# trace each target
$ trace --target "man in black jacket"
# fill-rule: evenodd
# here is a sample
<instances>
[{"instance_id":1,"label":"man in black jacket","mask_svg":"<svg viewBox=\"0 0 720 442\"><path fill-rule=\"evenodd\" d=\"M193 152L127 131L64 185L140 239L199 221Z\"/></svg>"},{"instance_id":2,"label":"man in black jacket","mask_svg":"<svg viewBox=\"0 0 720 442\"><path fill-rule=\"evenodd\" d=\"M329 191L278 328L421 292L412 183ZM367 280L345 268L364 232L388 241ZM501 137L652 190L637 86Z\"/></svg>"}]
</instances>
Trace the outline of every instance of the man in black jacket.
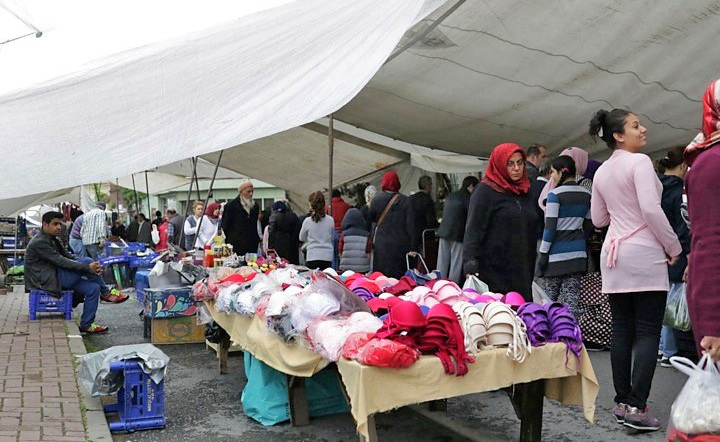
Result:
<instances>
[{"instance_id":1,"label":"man in black jacket","mask_svg":"<svg viewBox=\"0 0 720 442\"><path fill-rule=\"evenodd\" d=\"M86 333L106 333L109 327L95 324L94 320L100 298L112 302L117 303L125 301L128 297L114 290L108 290L100 276L103 270L100 264L89 258L84 258L80 261L76 260L62 245L57 238L61 231L63 216L60 212L51 211L44 214L42 218L42 230L35 235L26 248L25 259L25 278L26 292L35 289L42 290L54 296L61 296L62 290L72 290L79 295L84 297L83 311L80 323L80 331Z\"/></svg>"},{"instance_id":2,"label":"man in black jacket","mask_svg":"<svg viewBox=\"0 0 720 442\"><path fill-rule=\"evenodd\" d=\"M247 253L257 253L260 237L258 231L258 217L260 210L258 205L254 202L253 197L254 185L248 180L239 185L237 197L226 204L222 215L221 224L222 229L226 237L226 242L232 245L234 252L241 256Z\"/></svg>"},{"instance_id":3,"label":"man in black jacket","mask_svg":"<svg viewBox=\"0 0 720 442\"><path fill-rule=\"evenodd\" d=\"M418 251L424 254L423 245L423 232L428 229L435 229L438 225L434 202L431 196L432 190L432 181L431 177L425 175L419 178L418 183L419 191L410 196L409 199L414 216L415 231L410 233L414 238L414 242Z\"/></svg>"},{"instance_id":4,"label":"man in black jacket","mask_svg":"<svg viewBox=\"0 0 720 442\"><path fill-rule=\"evenodd\" d=\"M437 234L439 238L438 269L443 276L462 284L463 241L470 197L479 180L473 176L468 176L463 181L460 189L452 193L445 199L442 220Z\"/></svg>"}]
</instances>

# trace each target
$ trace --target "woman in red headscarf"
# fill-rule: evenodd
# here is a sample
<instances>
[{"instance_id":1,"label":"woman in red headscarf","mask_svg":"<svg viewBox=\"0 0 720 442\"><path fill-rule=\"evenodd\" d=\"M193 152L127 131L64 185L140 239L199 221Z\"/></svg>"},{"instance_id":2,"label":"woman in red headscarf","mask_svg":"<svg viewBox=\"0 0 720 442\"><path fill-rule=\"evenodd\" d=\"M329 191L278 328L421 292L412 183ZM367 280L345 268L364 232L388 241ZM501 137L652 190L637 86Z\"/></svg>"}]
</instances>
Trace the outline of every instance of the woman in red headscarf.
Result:
<instances>
[{"instance_id":1,"label":"woman in red headscarf","mask_svg":"<svg viewBox=\"0 0 720 442\"><path fill-rule=\"evenodd\" d=\"M416 248L413 243L414 219L408 197L399 193L400 181L396 172L388 171L383 177L381 182L382 192L378 193L372 200L368 211L369 223L376 223L373 239L374 259L373 269L381 272L389 277L401 278L407 269L405 254Z\"/></svg>"},{"instance_id":2,"label":"woman in red headscarf","mask_svg":"<svg viewBox=\"0 0 720 442\"><path fill-rule=\"evenodd\" d=\"M691 167L686 179L686 188L691 229L691 249L687 271L687 299L692 328L699 353L708 353L716 361L720 360L720 295L718 291L720 287L720 234L718 230L720 223L720 202L717 185L720 167L720 80L716 80L707 87L703 100L703 130L685 150L686 161Z\"/></svg>"},{"instance_id":3,"label":"woman in red headscarf","mask_svg":"<svg viewBox=\"0 0 720 442\"><path fill-rule=\"evenodd\" d=\"M518 145L513 143L506 143L496 146L492 151L484 178L476 188L471 196L464 238L463 251L464 273L475 274L495 292L506 293L510 291L516 291L522 294L528 302L532 300L531 286L533 278L536 255L536 243L539 218L534 206L528 195L530 183L525 171L526 152Z\"/></svg>"},{"instance_id":4,"label":"woman in red headscarf","mask_svg":"<svg viewBox=\"0 0 720 442\"><path fill-rule=\"evenodd\" d=\"M220 214L220 204L216 202L209 203L202 218L199 224L199 229L197 233L195 247L202 249L205 245L212 244L213 237L217 234Z\"/></svg>"}]
</instances>

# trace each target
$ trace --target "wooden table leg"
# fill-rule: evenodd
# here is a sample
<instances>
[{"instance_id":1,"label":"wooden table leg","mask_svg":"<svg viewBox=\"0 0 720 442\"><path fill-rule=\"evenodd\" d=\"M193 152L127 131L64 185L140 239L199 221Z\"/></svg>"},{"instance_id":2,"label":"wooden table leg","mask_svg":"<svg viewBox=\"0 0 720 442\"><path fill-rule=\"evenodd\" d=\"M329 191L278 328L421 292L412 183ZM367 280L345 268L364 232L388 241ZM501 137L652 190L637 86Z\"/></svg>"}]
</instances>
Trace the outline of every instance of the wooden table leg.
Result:
<instances>
[{"instance_id":1,"label":"wooden table leg","mask_svg":"<svg viewBox=\"0 0 720 442\"><path fill-rule=\"evenodd\" d=\"M360 439L361 442L378 442L378 439L374 415L369 415L367 418L368 438L366 439L361 436Z\"/></svg>"},{"instance_id":2,"label":"wooden table leg","mask_svg":"<svg viewBox=\"0 0 720 442\"><path fill-rule=\"evenodd\" d=\"M430 401L428 403L429 407L429 411L440 412L447 412L447 399L438 399L440 400L436 400Z\"/></svg>"},{"instance_id":3,"label":"wooden table leg","mask_svg":"<svg viewBox=\"0 0 720 442\"><path fill-rule=\"evenodd\" d=\"M228 368L227 368L229 349L231 344L229 336L225 339L222 339L217 345L217 352L219 359L219 366L220 374L228 374Z\"/></svg>"},{"instance_id":4,"label":"wooden table leg","mask_svg":"<svg viewBox=\"0 0 720 442\"><path fill-rule=\"evenodd\" d=\"M520 442L533 442L541 440L543 404L544 398L544 390L545 384L544 380L538 380L527 383L518 384L508 389L507 390L514 408L518 417L521 421Z\"/></svg>"},{"instance_id":5,"label":"wooden table leg","mask_svg":"<svg viewBox=\"0 0 720 442\"><path fill-rule=\"evenodd\" d=\"M291 422L292 426L301 426L308 425L310 421L306 390L305 378L291 375L286 375L287 388Z\"/></svg>"}]
</instances>

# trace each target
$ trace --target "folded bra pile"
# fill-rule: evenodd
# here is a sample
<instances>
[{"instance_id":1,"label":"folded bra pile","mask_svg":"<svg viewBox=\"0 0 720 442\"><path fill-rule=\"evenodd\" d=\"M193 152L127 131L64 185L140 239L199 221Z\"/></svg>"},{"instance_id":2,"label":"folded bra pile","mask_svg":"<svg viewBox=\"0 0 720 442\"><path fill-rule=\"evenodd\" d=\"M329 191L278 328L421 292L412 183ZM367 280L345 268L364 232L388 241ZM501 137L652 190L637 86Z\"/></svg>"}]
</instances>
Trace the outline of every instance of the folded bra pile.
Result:
<instances>
[{"instance_id":1,"label":"folded bra pile","mask_svg":"<svg viewBox=\"0 0 720 442\"><path fill-rule=\"evenodd\" d=\"M576 319L569 310L568 306L558 302L542 305L534 303L524 303L518 310L518 315L526 325L529 339L533 346L540 346L550 342L562 342L566 344L568 350L579 358L582 350L582 333Z\"/></svg>"}]
</instances>

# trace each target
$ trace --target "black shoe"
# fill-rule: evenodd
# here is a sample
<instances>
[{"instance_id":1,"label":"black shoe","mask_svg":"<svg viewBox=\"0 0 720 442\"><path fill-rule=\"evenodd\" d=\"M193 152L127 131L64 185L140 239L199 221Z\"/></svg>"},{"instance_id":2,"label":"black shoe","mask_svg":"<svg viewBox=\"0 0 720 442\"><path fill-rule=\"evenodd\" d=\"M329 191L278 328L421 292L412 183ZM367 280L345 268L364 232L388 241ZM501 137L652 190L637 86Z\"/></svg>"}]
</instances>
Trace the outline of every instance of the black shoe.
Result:
<instances>
[{"instance_id":1,"label":"black shoe","mask_svg":"<svg viewBox=\"0 0 720 442\"><path fill-rule=\"evenodd\" d=\"M596 351L594 352L604 351L608 348L604 345L591 342L584 342L585 349L589 352L591 352Z\"/></svg>"},{"instance_id":2,"label":"black shoe","mask_svg":"<svg viewBox=\"0 0 720 442\"><path fill-rule=\"evenodd\" d=\"M666 368L671 368L672 366L672 365L669 358L663 356L660 360L660 366Z\"/></svg>"}]
</instances>

